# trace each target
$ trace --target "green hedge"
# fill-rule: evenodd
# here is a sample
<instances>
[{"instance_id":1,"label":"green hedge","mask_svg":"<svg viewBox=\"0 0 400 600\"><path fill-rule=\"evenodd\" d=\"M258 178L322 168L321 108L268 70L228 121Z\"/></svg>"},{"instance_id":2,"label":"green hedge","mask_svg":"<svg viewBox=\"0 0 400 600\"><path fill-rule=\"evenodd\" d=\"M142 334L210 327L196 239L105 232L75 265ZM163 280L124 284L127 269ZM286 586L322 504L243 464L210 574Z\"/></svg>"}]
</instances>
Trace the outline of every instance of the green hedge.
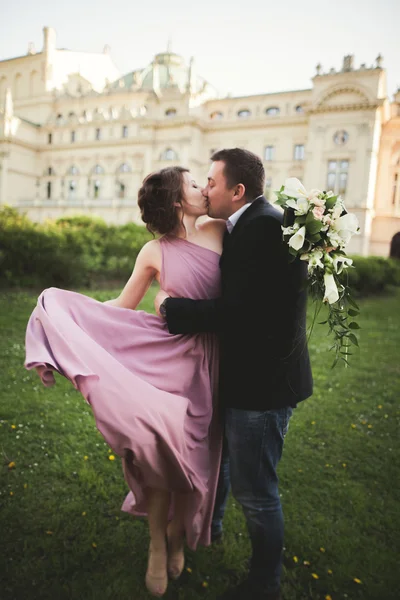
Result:
<instances>
[{"instance_id":1,"label":"green hedge","mask_svg":"<svg viewBox=\"0 0 400 600\"><path fill-rule=\"evenodd\" d=\"M152 237L145 227L131 223L121 226L107 225L103 220L84 216L61 218L56 221L49 221L44 224L35 224L12 208L6 207L0 210L0 287L12 287L85 286L89 287L112 280L125 281L130 276L139 250ZM400 285L400 260L375 257L353 256L355 269L348 269L349 283L355 294L359 296L382 292L394 285Z\"/></svg>"},{"instance_id":2,"label":"green hedge","mask_svg":"<svg viewBox=\"0 0 400 600\"><path fill-rule=\"evenodd\" d=\"M347 270L349 277L349 284L354 292L360 296L377 293L384 292L392 286L400 286L400 260L374 256L365 257L356 255L351 257L355 268Z\"/></svg>"},{"instance_id":3,"label":"green hedge","mask_svg":"<svg viewBox=\"0 0 400 600\"><path fill-rule=\"evenodd\" d=\"M80 216L49 221L44 224L35 224L12 208L6 207L0 210L0 286L7 287L92 286L100 281L127 279L131 273L138 253L143 245L153 237L144 227L131 223L121 226L108 226L103 220Z\"/></svg>"}]
</instances>

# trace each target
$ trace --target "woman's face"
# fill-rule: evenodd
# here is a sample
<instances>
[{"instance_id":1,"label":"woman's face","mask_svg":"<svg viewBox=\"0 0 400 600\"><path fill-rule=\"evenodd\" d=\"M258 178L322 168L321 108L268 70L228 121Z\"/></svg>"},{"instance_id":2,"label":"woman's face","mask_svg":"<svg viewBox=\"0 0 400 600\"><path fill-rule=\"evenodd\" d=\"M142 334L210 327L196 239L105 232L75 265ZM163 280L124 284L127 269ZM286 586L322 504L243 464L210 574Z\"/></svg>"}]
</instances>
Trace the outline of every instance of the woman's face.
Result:
<instances>
[{"instance_id":1,"label":"woman's face","mask_svg":"<svg viewBox=\"0 0 400 600\"><path fill-rule=\"evenodd\" d=\"M203 195L203 189L196 184L190 172L183 172L183 186L184 198L182 202L182 208L185 215L198 216L206 215L208 211L208 204L206 199Z\"/></svg>"}]
</instances>

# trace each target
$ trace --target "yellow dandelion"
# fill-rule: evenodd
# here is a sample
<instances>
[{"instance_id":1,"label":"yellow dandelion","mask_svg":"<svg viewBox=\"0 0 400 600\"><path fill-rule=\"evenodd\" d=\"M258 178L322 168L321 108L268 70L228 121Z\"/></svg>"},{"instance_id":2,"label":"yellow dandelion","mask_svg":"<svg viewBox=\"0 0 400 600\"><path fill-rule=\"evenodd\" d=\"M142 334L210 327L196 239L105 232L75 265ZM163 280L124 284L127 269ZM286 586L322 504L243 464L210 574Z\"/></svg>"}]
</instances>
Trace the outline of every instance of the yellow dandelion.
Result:
<instances>
[{"instance_id":1,"label":"yellow dandelion","mask_svg":"<svg viewBox=\"0 0 400 600\"><path fill-rule=\"evenodd\" d=\"M24 489L27 489L28 488L28 484L26 483L24 483Z\"/></svg>"},{"instance_id":2,"label":"yellow dandelion","mask_svg":"<svg viewBox=\"0 0 400 600\"><path fill-rule=\"evenodd\" d=\"M16 425L14 424L12 424L11 427L12 429L16 429Z\"/></svg>"},{"instance_id":3,"label":"yellow dandelion","mask_svg":"<svg viewBox=\"0 0 400 600\"><path fill-rule=\"evenodd\" d=\"M311 574L313 578L317 580L318 578L319 580L319 576L315 573L313 573Z\"/></svg>"},{"instance_id":4,"label":"yellow dandelion","mask_svg":"<svg viewBox=\"0 0 400 600\"><path fill-rule=\"evenodd\" d=\"M366 420L362 420L361 422L364 426L367 422Z\"/></svg>"},{"instance_id":5,"label":"yellow dandelion","mask_svg":"<svg viewBox=\"0 0 400 600\"><path fill-rule=\"evenodd\" d=\"M325 600L332 600L332 597L330 595L326 595L325 598Z\"/></svg>"},{"instance_id":6,"label":"yellow dandelion","mask_svg":"<svg viewBox=\"0 0 400 600\"><path fill-rule=\"evenodd\" d=\"M10 469L14 469L16 467L16 463L12 461L8 464L8 468Z\"/></svg>"},{"instance_id":7,"label":"yellow dandelion","mask_svg":"<svg viewBox=\"0 0 400 600\"><path fill-rule=\"evenodd\" d=\"M13 496L14 494L14 492L10 491L10 496Z\"/></svg>"},{"instance_id":8,"label":"yellow dandelion","mask_svg":"<svg viewBox=\"0 0 400 600\"><path fill-rule=\"evenodd\" d=\"M324 465L326 466L324 467L330 467L330 464L328 463Z\"/></svg>"},{"instance_id":9,"label":"yellow dandelion","mask_svg":"<svg viewBox=\"0 0 400 600\"><path fill-rule=\"evenodd\" d=\"M356 578L354 578L353 581L358 584L362 584L362 581L360 579Z\"/></svg>"},{"instance_id":10,"label":"yellow dandelion","mask_svg":"<svg viewBox=\"0 0 400 600\"><path fill-rule=\"evenodd\" d=\"M296 563L298 563L298 557L297 556L293 556L293 561Z\"/></svg>"},{"instance_id":11,"label":"yellow dandelion","mask_svg":"<svg viewBox=\"0 0 400 600\"><path fill-rule=\"evenodd\" d=\"M111 454L112 455L108 455L110 456L108 457L110 461L114 461L115 460L115 456Z\"/></svg>"},{"instance_id":12,"label":"yellow dandelion","mask_svg":"<svg viewBox=\"0 0 400 600\"><path fill-rule=\"evenodd\" d=\"M347 467L347 464L346 463L342 463L342 467L345 468Z\"/></svg>"},{"instance_id":13,"label":"yellow dandelion","mask_svg":"<svg viewBox=\"0 0 400 600\"><path fill-rule=\"evenodd\" d=\"M321 547L319 549L321 553L325 553L326 552L325 548Z\"/></svg>"},{"instance_id":14,"label":"yellow dandelion","mask_svg":"<svg viewBox=\"0 0 400 600\"><path fill-rule=\"evenodd\" d=\"M369 429L373 428L373 427L370 423L368 426Z\"/></svg>"},{"instance_id":15,"label":"yellow dandelion","mask_svg":"<svg viewBox=\"0 0 400 600\"><path fill-rule=\"evenodd\" d=\"M82 512L82 516L86 516L86 512L84 512L86 511Z\"/></svg>"},{"instance_id":16,"label":"yellow dandelion","mask_svg":"<svg viewBox=\"0 0 400 600\"><path fill-rule=\"evenodd\" d=\"M310 566L310 562L306 560L302 562L304 563L303 564L306 566Z\"/></svg>"},{"instance_id":17,"label":"yellow dandelion","mask_svg":"<svg viewBox=\"0 0 400 600\"><path fill-rule=\"evenodd\" d=\"M384 407L382 405L378 405L378 409L382 409Z\"/></svg>"},{"instance_id":18,"label":"yellow dandelion","mask_svg":"<svg viewBox=\"0 0 400 600\"><path fill-rule=\"evenodd\" d=\"M192 573L192 569L189 567L187 567L186 570L190 575Z\"/></svg>"},{"instance_id":19,"label":"yellow dandelion","mask_svg":"<svg viewBox=\"0 0 400 600\"><path fill-rule=\"evenodd\" d=\"M89 457L86 455L84 457L85 462L87 460L88 460Z\"/></svg>"},{"instance_id":20,"label":"yellow dandelion","mask_svg":"<svg viewBox=\"0 0 400 600\"><path fill-rule=\"evenodd\" d=\"M311 425L315 425L316 423L316 421L312 421L311 424Z\"/></svg>"},{"instance_id":21,"label":"yellow dandelion","mask_svg":"<svg viewBox=\"0 0 400 600\"><path fill-rule=\"evenodd\" d=\"M354 430L356 427L356 425L355 424L351 424L351 426Z\"/></svg>"},{"instance_id":22,"label":"yellow dandelion","mask_svg":"<svg viewBox=\"0 0 400 600\"><path fill-rule=\"evenodd\" d=\"M209 584L208 583L207 581L203 581L202 583L202 587L205 588L207 588Z\"/></svg>"},{"instance_id":23,"label":"yellow dandelion","mask_svg":"<svg viewBox=\"0 0 400 600\"><path fill-rule=\"evenodd\" d=\"M93 548L97 548L97 544L94 542L93 541L92 546Z\"/></svg>"},{"instance_id":24,"label":"yellow dandelion","mask_svg":"<svg viewBox=\"0 0 400 600\"><path fill-rule=\"evenodd\" d=\"M327 572L330 576L331 575L333 574L333 571L330 569L328 569Z\"/></svg>"},{"instance_id":25,"label":"yellow dandelion","mask_svg":"<svg viewBox=\"0 0 400 600\"><path fill-rule=\"evenodd\" d=\"M53 531L49 530L47 530L46 533L48 535L53 535Z\"/></svg>"},{"instance_id":26,"label":"yellow dandelion","mask_svg":"<svg viewBox=\"0 0 400 600\"><path fill-rule=\"evenodd\" d=\"M304 471L302 469L298 469L298 473L299 471L300 473Z\"/></svg>"},{"instance_id":27,"label":"yellow dandelion","mask_svg":"<svg viewBox=\"0 0 400 600\"><path fill-rule=\"evenodd\" d=\"M113 451L110 449L108 449L108 453L111 453Z\"/></svg>"}]
</instances>

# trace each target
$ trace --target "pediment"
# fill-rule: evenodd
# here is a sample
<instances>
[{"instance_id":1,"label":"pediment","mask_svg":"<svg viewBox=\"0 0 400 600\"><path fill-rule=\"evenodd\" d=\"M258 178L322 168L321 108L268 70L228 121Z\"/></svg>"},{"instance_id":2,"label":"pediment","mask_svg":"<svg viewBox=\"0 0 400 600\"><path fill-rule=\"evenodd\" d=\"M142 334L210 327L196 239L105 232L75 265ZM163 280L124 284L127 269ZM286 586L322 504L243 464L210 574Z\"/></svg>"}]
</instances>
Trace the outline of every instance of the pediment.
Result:
<instances>
[{"instance_id":1,"label":"pediment","mask_svg":"<svg viewBox=\"0 0 400 600\"><path fill-rule=\"evenodd\" d=\"M328 91L317 104L318 108L331 108L367 106L370 104L369 99L365 93L361 90L353 87L342 87L340 88Z\"/></svg>"}]
</instances>

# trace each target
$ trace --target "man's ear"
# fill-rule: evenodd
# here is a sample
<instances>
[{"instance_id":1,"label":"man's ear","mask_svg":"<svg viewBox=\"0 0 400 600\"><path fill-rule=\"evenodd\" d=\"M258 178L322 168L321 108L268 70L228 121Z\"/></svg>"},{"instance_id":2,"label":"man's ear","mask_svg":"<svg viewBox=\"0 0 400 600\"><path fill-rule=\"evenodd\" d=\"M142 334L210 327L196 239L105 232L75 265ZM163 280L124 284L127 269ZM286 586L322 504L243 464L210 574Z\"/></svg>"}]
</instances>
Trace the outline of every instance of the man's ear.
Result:
<instances>
[{"instance_id":1,"label":"man's ear","mask_svg":"<svg viewBox=\"0 0 400 600\"><path fill-rule=\"evenodd\" d=\"M245 186L242 184L240 183L236 185L234 189L234 195L232 199L234 201L239 201L243 199L245 195L246 189L245 191Z\"/></svg>"}]
</instances>

